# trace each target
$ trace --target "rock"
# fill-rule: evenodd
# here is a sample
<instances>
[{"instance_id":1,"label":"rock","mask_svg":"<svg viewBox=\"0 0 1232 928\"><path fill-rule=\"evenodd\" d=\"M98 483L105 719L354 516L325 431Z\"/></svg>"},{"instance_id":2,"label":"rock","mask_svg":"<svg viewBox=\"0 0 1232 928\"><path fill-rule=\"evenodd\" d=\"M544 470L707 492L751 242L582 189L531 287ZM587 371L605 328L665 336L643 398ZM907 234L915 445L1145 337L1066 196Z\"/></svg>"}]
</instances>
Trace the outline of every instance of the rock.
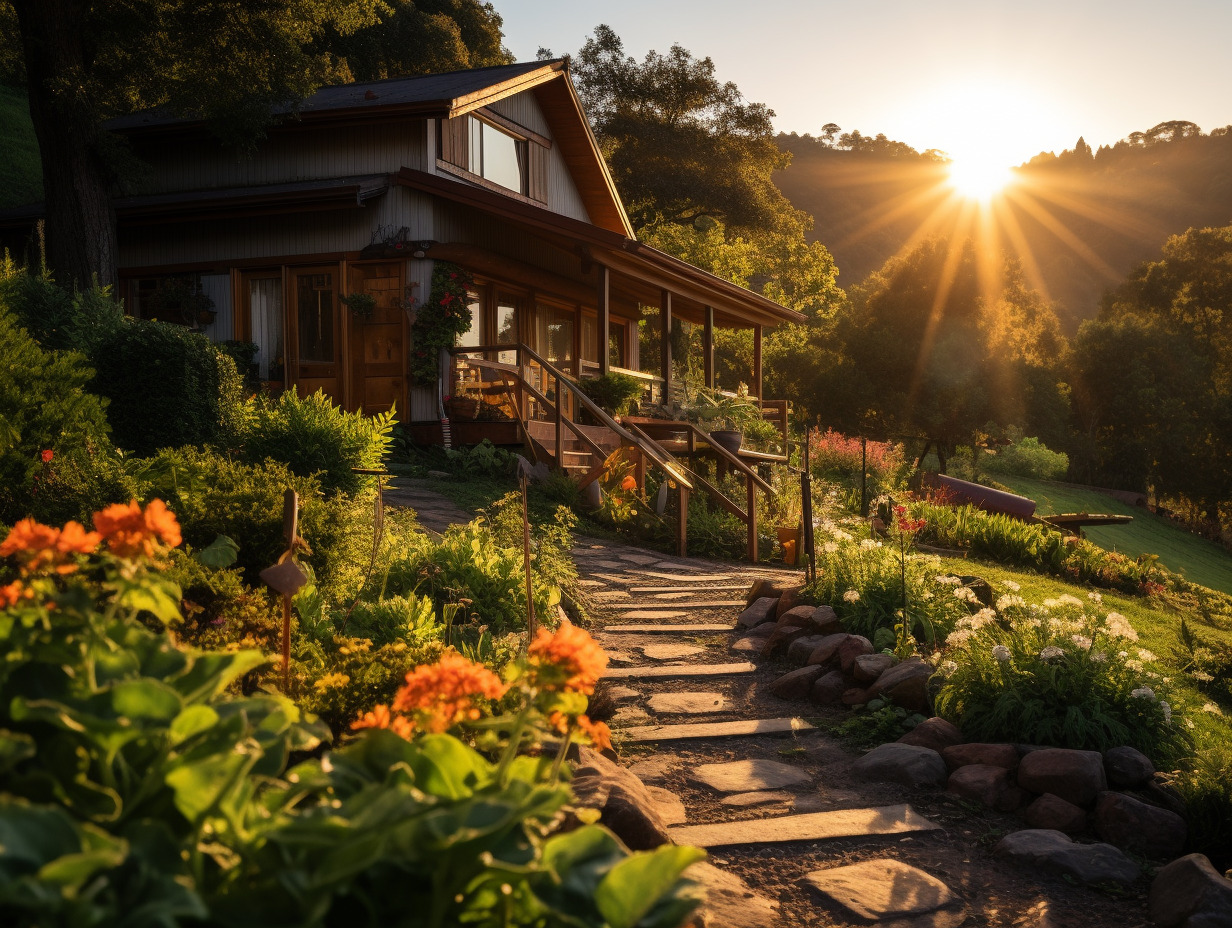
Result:
<instances>
[{"instance_id":1,"label":"rock","mask_svg":"<svg viewBox=\"0 0 1232 928\"><path fill-rule=\"evenodd\" d=\"M1021 757L1017 776L1018 784L1025 789L1041 794L1049 792L1076 805L1086 807L1091 805L1099 794L1107 788L1102 756L1097 752L1055 748L1046 748L1032 751Z\"/></svg>"},{"instance_id":2,"label":"rock","mask_svg":"<svg viewBox=\"0 0 1232 928\"><path fill-rule=\"evenodd\" d=\"M758 647L764 646L765 639L770 638L779 629L774 622L766 622L755 626L749 629L746 633L746 637L755 640L759 642Z\"/></svg>"},{"instance_id":3,"label":"rock","mask_svg":"<svg viewBox=\"0 0 1232 928\"><path fill-rule=\"evenodd\" d=\"M609 699L613 701L616 705L625 705L636 701L641 698L641 693L637 690L624 686L614 685L608 687L603 691Z\"/></svg>"},{"instance_id":4,"label":"rock","mask_svg":"<svg viewBox=\"0 0 1232 928\"><path fill-rule=\"evenodd\" d=\"M743 793L777 789L805 784L811 781L812 776L798 767L763 759L750 759L730 762L699 765L693 771L693 778L719 792L732 793Z\"/></svg>"},{"instance_id":5,"label":"rock","mask_svg":"<svg viewBox=\"0 0 1232 928\"><path fill-rule=\"evenodd\" d=\"M1012 833L1001 840L993 850L994 855L1062 873L1088 884L1111 882L1127 885L1133 883L1141 874L1140 868L1117 848L1107 844L1077 844L1060 831L1031 829Z\"/></svg>"},{"instance_id":6,"label":"rock","mask_svg":"<svg viewBox=\"0 0 1232 928\"><path fill-rule=\"evenodd\" d=\"M942 786L947 780L947 772L944 762L939 754L931 749L896 743L887 743L875 748L856 761L852 768L855 774L873 779L894 782L913 788Z\"/></svg>"},{"instance_id":7,"label":"rock","mask_svg":"<svg viewBox=\"0 0 1232 928\"><path fill-rule=\"evenodd\" d=\"M776 621L789 611L801 605L801 587L792 587L785 590L780 597L774 615Z\"/></svg>"},{"instance_id":8,"label":"rock","mask_svg":"<svg viewBox=\"0 0 1232 928\"><path fill-rule=\"evenodd\" d=\"M828 705L840 700L847 687L845 679L840 671L835 670L824 674L814 682L811 692L811 697L814 702L823 705Z\"/></svg>"},{"instance_id":9,"label":"rock","mask_svg":"<svg viewBox=\"0 0 1232 928\"><path fill-rule=\"evenodd\" d=\"M777 626L771 636L767 639L761 651L762 655L767 656L779 653L785 653L790 644L799 638L807 635L809 631L807 628L794 626Z\"/></svg>"},{"instance_id":10,"label":"rock","mask_svg":"<svg viewBox=\"0 0 1232 928\"><path fill-rule=\"evenodd\" d=\"M723 797L719 802L723 805L741 808L779 802L790 802L795 798L794 794L779 790L773 791L758 791L746 793L741 793Z\"/></svg>"},{"instance_id":11,"label":"rock","mask_svg":"<svg viewBox=\"0 0 1232 928\"><path fill-rule=\"evenodd\" d=\"M850 636L844 633L837 633L825 636L809 656L807 663L812 664L826 665L837 658L838 647Z\"/></svg>"},{"instance_id":12,"label":"rock","mask_svg":"<svg viewBox=\"0 0 1232 928\"><path fill-rule=\"evenodd\" d=\"M911 711L927 711L929 707L927 684L933 673L933 669L929 664L918 658L910 658L889 668L869 687L870 698L882 696L892 699L895 704Z\"/></svg>"},{"instance_id":13,"label":"rock","mask_svg":"<svg viewBox=\"0 0 1232 928\"><path fill-rule=\"evenodd\" d=\"M836 614L832 608L824 605L815 607L804 605L798 605L786 611L780 611L777 621L780 626L785 625L804 627L808 629L810 633L825 634L832 634L841 630L841 625Z\"/></svg>"},{"instance_id":14,"label":"rock","mask_svg":"<svg viewBox=\"0 0 1232 928\"><path fill-rule=\"evenodd\" d=\"M655 808L663 822L669 826L683 824L687 821L687 812L682 800L674 793L662 787L646 786L647 791L655 803Z\"/></svg>"},{"instance_id":15,"label":"rock","mask_svg":"<svg viewBox=\"0 0 1232 928\"><path fill-rule=\"evenodd\" d=\"M973 590L982 607L992 608L995 600L995 592L987 581L977 576L969 575L963 575L958 578L961 585Z\"/></svg>"},{"instance_id":16,"label":"rock","mask_svg":"<svg viewBox=\"0 0 1232 928\"><path fill-rule=\"evenodd\" d=\"M682 692L680 693L661 693L650 696L647 703L651 711L657 714L703 714L731 710L731 701L719 692Z\"/></svg>"},{"instance_id":17,"label":"rock","mask_svg":"<svg viewBox=\"0 0 1232 928\"><path fill-rule=\"evenodd\" d=\"M857 635L848 635L844 641L839 644L836 653L838 657L841 670L846 674L850 674L856 658L860 656L874 653L874 649L871 643L867 638Z\"/></svg>"},{"instance_id":18,"label":"rock","mask_svg":"<svg viewBox=\"0 0 1232 928\"><path fill-rule=\"evenodd\" d=\"M759 651L764 639L751 637L744 637L739 639L732 644L732 650L744 652L754 652Z\"/></svg>"},{"instance_id":19,"label":"rock","mask_svg":"<svg viewBox=\"0 0 1232 928\"><path fill-rule=\"evenodd\" d=\"M1232 925L1232 881L1218 873L1206 856L1195 853L1177 859L1160 869L1151 885L1148 898L1149 916L1151 921L1165 928L1176 926L1191 928Z\"/></svg>"},{"instance_id":20,"label":"rock","mask_svg":"<svg viewBox=\"0 0 1232 928\"><path fill-rule=\"evenodd\" d=\"M957 727L943 718L933 717L926 720L897 740L900 743L930 748L940 753L947 747L962 743L962 735Z\"/></svg>"},{"instance_id":21,"label":"rock","mask_svg":"<svg viewBox=\"0 0 1232 928\"><path fill-rule=\"evenodd\" d=\"M777 597L764 596L754 600L740 615L737 620L738 625L747 628L752 628L763 623L772 621L778 601Z\"/></svg>"},{"instance_id":22,"label":"rock","mask_svg":"<svg viewBox=\"0 0 1232 928\"><path fill-rule=\"evenodd\" d=\"M972 764L959 767L950 774L947 787L950 792L998 811L1007 812L1016 809L1021 803L1023 794L1021 790L1010 782L1009 772L1005 767L983 764Z\"/></svg>"},{"instance_id":23,"label":"rock","mask_svg":"<svg viewBox=\"0 0 1232 928\"><path fill-rule=\"evenodd\" d=\"M753 581L745 596L746 607L752 605L760 599L767 598L775 600L777 607L777 600L783 595L784 589L770 580L763 578L758 578Z\"/></svg>"},{"instance_id":24,"label":"rock","mask_svg":"<svg viewBox=\"0 0 1232 928\"><path fill-rule=\"evenodd\" d=\"M1141 798L1153 804L1169 810L1183 817L1187 816L1187 808L1183 797L1175 787L1154 778L1138 791Z\"/></svg>"},{"instance_id":25,"label":"rock","mask_svg":"<svg viewBox=\"0 0 1232 928\"><path fill-rule=\"evenodd\" d=\"M941 752L949 770L953 771L963 766L975 764L1001 767L1007 770L1014 770L1019 765L1019 755L1014 745L1009 744L969 743L949 747Z\"/></svg>"},{"instance_id":26,"label":"rock","mask_svg":"<svg viewBox=\"0 0 1232 928\"><path fill-rule=\"evenodd\" d=\"M834 903L862 921L881 921L923 915L950 904L956 898L945 884L923 871L896 860L880 859L810 872L803 878Z\"/></svg>"},{"instance_id":27,"label":"rock","mask_svg":"<svg viewBox=\"0 0 1232 928\"><path fill-rule=\"evenodd\" d=\"M778 923L778 904L760 893L755 892L741 879L706 862L695 863L685 871L685 876L699 883L704 890L705 900L684 924L685 928L774 928Z\"/></svg>"},{"instance_id":28,"label":"rock","mask_svg":"<svg viewBox=\"0 0 1232 928\"><path fill-rule=\"evenodd\" d=\"M861 655L856 658L852 667L852 675L856 681L864 683L871 683L875 681L887 670L896 663L896 658L892 655L880 653Z\"/></svg>"},{"instance_id":29,"label":"rock","mask_svg":"<svg viewBox=\"0 0 1232 928\"><path fill-rule=\"evenodd\" d=\"M1175 813L1146 803L1122 793L1107 791L1099 795L1093 817L1095 832L1102 839L1116 846L1153 859L1171 859L1182 853L1187 835L1187 827L1183 818Z\"/></svg>"},{"instance_id":30,"label":"rock","mask_svg":"<svg viewBox=\"0 0 1232 928\"><path fill-rule=\"evenodd\" d=\"M796 639L788 646L787 657L788 662L800 666L808 664L810 656L817 646L823 642L827 636L815 634L809 634Z\"/></svg>"},{"instance_id":31,"label":"rock","mask_svg":"<svg viewBox=\"0 0 1232 928\"><path fill-rule=\"evenodd\" d=\"M825 672L821 666L806 666L791 671L771 683L769 688L772 694L781 699L788 700L803 700L809 698L814 682Z\"/></svg>"},{"instance_id":32,"label":"rock","mask_svg":"<svg viewBox=\"0 0 1232 928\"><path fill-rule=\"evenodd\" d=\"M776 622L781 626L787 626L804 627L809 626L815 607L808 605L796 605L789 609L778 609Z\"/></svg>"},{"instance_id":33,"label":"rock","mask_svg":"<svg viewBox=\"0 0 1232 928\"><path fill-rule=\"evenodd\" d=\"M1137 789L1148 783L1155 774L1155 769L1150 759L1132 747L1125 746L1110 749L1104 752L1104 767L1109 786L1114 789Z\"/></svg>"},{"instance_id":34,"label":"rock","mask_svg":"<svg viewBox=\"0 0 1232 928\"><path fill-rule=\"evenodd\" d=\"M1024 820L1034 829L1061 831L1069 835L1081 834L1089 829L1089 817L1083 809L1051 793L1046 793L1031 803L1023 813Z\"/></svg>"},{"instance_id":35,"label":"rock","mask_svg":"<svg viewBox=\"0 0 1232 928\"><path fill-rule=\"evenodd\" d=\"M865 704L868 700L868 695L867 690L861 687L853 687L844 690L840 698L841 702L847 706L857 706Z\"/></svg>"},{"instance_id":36,"label":"rock","mask_svg":"<svg viewBox=\"0 0 1232 928\"><path fill-rule=\"evenodd\" d=\"M571 784L578 806L600 810L600 821L621 839L631 850L648 850L671 842L665 823L659 813L656 799L636 775L585 746L579 748L579 760Z\"/></svg>"}]
</instances>

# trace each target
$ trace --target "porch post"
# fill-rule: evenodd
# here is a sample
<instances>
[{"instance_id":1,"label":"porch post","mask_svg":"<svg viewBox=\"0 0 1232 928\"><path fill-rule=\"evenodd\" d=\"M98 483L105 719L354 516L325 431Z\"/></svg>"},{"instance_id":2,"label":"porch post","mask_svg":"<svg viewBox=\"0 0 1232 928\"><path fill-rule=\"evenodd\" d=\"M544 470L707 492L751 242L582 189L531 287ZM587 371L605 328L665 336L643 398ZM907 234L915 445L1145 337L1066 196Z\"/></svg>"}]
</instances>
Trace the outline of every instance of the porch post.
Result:
<instances>
[{"instance_id":1,"label":"porch post","mask_svg":"<svg viewBox=\"0 0 1232 928\"><path fill-rule=\"evenodd\" d=\"M762 358L762 334L763 330L761 325L755 325L753 331L753 366L752 377L753 381L752 390L758 401L762 401L763 395Z\"/></svg>"},{"instance_id":2,"label":"porch post","mask_svg":"<svg viewBox=\"0 0 1232 928\"><path fill-rule=\"evenodd\" d=\"M610 372L609 343L610 337L609 270L605 265L598 265L597 305L598 323L597 327L598 349L598 357L601 375L606 375Z\"/></svg>"},{"instance_id":3,"label":"porch post","mask_svg":"<svg viewBox=\"0 0 1232 928\"><path fill-rule=\"evenodd\" d=\"M671 345L672 311L672 294L664 288L661 292L660 314L661 344L661 375L663 379L663 401L665 405L670 403L672 380L672 350Z\"/></svg>"},{"instance_id":4,"label":"porch post","mask_svg":"<svg viewBox=\"0 0 1232 928\"><path fill-rule=\"evenodd\" d=\"M707 388L713 389L715 385L714 358L714 308L706 305L704 317L703 348L704 383Z\"/></svg>"}]
</instances>

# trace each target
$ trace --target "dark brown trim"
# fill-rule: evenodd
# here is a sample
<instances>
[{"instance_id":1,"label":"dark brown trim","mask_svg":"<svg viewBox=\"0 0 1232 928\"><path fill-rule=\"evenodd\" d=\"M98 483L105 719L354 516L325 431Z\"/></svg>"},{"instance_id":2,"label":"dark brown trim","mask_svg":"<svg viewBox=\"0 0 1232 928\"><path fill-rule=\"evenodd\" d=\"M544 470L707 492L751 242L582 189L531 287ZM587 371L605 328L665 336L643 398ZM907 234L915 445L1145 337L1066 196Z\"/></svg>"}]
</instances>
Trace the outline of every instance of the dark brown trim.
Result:
<instances>
[{"instance_id":1,"label":"dark brown trim","mask_svg":"<svg viewBox=\"0 0 1232 928\"><path fill-rule=\"evenodd\" d=\"M274 272L285 266L294 268L318 265L345 260L349 263L374 263L388 259L361 259L360 252L335 252L317 254L225 259L199 262L191 262L151 266L121 266L118 274L123 278L158 276L180 273L213 271L220 274L232 269L269 269Z\"/></svg>"},{"instance_id":2,"label":"dark brown trim","mask_svg":"<svg viewBox=\"0 0 1232 928\"><path fill-rule=\"evenodd\" d=\"M491 181L466 169L437 158L436 165L438 171L449 174L470 183L491 191L514 199L525 204L539 206L543 205L528 196L517 192Z\"/></svg>"},{"instance_id":3,"label":"dark brown trim","mask_svg":"<svg viewBox=\"0 0 1232 928\"><path fill-rule=\"evenodd\" d=\"M485 106L472 112L471 114L513 134L524 140L533 141L548 149L552 148L552 140L508 118Z\"/></svg>"}]
</instances>

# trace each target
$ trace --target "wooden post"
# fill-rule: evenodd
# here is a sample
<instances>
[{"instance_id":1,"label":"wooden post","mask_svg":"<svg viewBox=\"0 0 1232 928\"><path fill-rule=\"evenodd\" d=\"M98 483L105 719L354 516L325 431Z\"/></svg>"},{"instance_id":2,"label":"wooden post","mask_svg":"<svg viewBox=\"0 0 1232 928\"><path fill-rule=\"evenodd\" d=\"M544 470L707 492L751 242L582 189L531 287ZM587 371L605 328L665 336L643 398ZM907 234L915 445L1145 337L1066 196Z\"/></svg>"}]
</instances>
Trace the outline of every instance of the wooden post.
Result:
<instances>
[{"instance_id":1,"label":"wooden post","mask_svg":"<svg viewBox=\"0 0 1232 928\"><path fill-rule=\"evenodd\" d=\"M672 317L672 296L669 290L661 290L660 315L661 347L661 374L663 381L664 401L665 405L670 402L672 379L672 356L671 339Z\"/></svg>"},{"instance_id":2,"label":"wooden post","mask_svg":"<svg viewBox=\"0 0 1232 928\"><path fill-rule=\"evenodd\" d=\"M522 500L524 564L526 583L528 636L527 642L529 646L533 642L537 629L537 624L533 596L533 589L531 563L530 526L528 508L528 477L524 470L520 476L520 485Z\"/></svg>"},{"instance_id":3,"label":"wooden post","mask_svg":"<svg viewBox=\"0 0 1232 928\"><path fill-rule=\"evenodd\" d=\"M282 609L281 664L284 694L289 695L289 662L292 592L284 592L282 596ZM287 557L291 556L294 550L298 529L298 495L293 489L287 488L284 495L283 529L287 547Z\"/></svg>"},{"instance_id":4,"label":"wooden post","mask_svg":"<svg viewBox=\"0 0 1232 928\"><path fill-rule=\"evenodd\" d=\"M812 508L809 430L805 422L805 440L803 450L803 459L804 465L801 477L803 537L802 539L807 555L807 578L810 583L816 579L816 559Z\"/></svg>"},{"instance_id":5,"label":"wooden post","mask_svg":"<svg viewBox=\"0 0 1232 928\"><path fill-rule=\"evenodd\" d=\"M710 306L705 307L703 338L703 351L704 383L707 388L713 389L715 385L714 354L714 309Z\"/></svg>"},{"instance_id":6,"label":"wooden post","mask_svg":"<svg viewBox=\"0 0 1232 928\"><path fill-rule=\"evenodd\" d=\"M688 556L687 549L687 536L689 489L682 483L677 482L679 508L677 530L678 537L677 542L677 555L682 558Z\"/></svg>"},{"instance_id":7,"label":"wooden post","mask_svg":"<svg viewBox=\"0 0 1232 928\"><path fill-rule=\"evenodd\" d=\"M861 458L862 462L861 485L861 516L865 518L868 516L867 473L867 444L865 436L861 435Z\"/></svg>"},{"instance_id":8,"label":"wooden post","mask_svg":"<svg viewBox=\"0 0 1232 928\"><path fill-rule=\"evenodd\" d=\"M564 467L563 456L563 416L564 390L558 378L556 384L555 409L555 431L554 450L557 468L563 471Z\"/></svg>"},{"instance_id":9,"label":"wooden post","mask_svg":"<svg viewBox=\"0 0 1232 928\"><path fill-rule=\"evenodd\" d=\"M756 506L756 486L751 476L746 475L746 493L748 540L748 554L751 562L756 563L758 559L758 526Z\"/></svg>"},{"instance_id":10,"label":"wooden post","mask_svg":"<svg viewBox=\"0 0 1232 928\"><path fill-rule=\"evenodd\" d=\"M609 269L601 264L597 266L598 275L597 296L596 294L598 320L597 318L598 357L601 375L606 375L610 370L609 344L610 336L610 294Z\"/></svg>"},{"instance_id":11,"label":"wooden post","mask_svg":"<svg viewBox=\"0 0 1232 928\"><path fill-rule=\"evenodd\" d=\"M753 344L753 369L752 373L753 385L753 391L759 403L763 399L762 354L762 333L763 329L761 325L755 325L753 331L754 335Z\"/></svg>"}]
</instances>

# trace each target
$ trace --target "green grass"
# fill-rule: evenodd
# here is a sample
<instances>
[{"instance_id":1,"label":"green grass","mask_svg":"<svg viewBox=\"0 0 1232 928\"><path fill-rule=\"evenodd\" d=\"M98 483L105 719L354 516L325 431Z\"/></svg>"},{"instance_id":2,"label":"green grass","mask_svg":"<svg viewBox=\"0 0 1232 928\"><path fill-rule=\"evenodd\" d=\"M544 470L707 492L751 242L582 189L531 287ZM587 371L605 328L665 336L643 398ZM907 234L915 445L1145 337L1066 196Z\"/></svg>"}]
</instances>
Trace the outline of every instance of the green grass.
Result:
<instances>
[{"instance_id":1,"label":"green grass","mask_svg":"<svg viewBox=\"0 0 1232 928\"><path fill-rule=\"evenodd\" d=\"M4 156L0 160L0 209L30 204L43 199L41 168L38 144L30 118L26 94L23 89L0 85L0 137L3 141Z\"/></svg>"},{"instance_id":2,"label":"green grass","mask_svg":"<svg viewBox=\"0 0 1232 928\"><path fill-rule=\"evenodd\" d=\"M1084 534L1096 545L1134 557L1144 554L1157 554L1163 565L1191 581L1232 595L1232 555L1221 546L1194 535L1143 508L1131 506L1099 492L1050 482L999 474L996 479L1017 493L1035 500L1037 504L1036 515L1084 512L1133 516L1133 522L1125 525L1084 528Z\"/></svg>"}]
</instances>

